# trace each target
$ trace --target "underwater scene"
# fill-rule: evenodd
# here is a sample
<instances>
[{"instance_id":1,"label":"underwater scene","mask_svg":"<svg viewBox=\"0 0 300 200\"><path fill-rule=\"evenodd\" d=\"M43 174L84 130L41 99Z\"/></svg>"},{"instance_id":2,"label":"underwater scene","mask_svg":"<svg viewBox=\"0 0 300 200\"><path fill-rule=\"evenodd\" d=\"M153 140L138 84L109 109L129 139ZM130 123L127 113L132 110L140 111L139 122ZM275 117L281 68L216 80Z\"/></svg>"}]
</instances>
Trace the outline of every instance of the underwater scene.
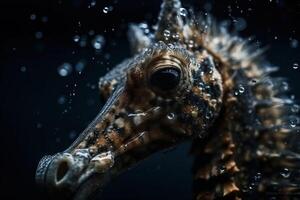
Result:
<instances>
[{"instance_id":1,"label":"underwater scene","mask_svg":"<svg viewBox=\"0 0 300 200\"><path fill-rule=\"evenodd\" d=\"M16 0L0 2L1 42L0 70L1 144L2 153L0 182L1 186L0 199L66 199L83 200L88 199L111 200L116 199L129 200L172 199L176 200L251 199L300 199L300 101L300 23L300 1L296 0L151 0Z\"/></svg>"}]
</instances>

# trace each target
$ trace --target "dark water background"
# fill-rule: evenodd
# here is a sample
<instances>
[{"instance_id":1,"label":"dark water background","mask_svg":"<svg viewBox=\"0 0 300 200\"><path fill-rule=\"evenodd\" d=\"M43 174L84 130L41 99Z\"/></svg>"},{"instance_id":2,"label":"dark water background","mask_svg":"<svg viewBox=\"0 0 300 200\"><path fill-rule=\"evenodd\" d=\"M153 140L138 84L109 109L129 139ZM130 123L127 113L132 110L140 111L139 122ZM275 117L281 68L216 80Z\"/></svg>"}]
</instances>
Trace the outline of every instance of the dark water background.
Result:
<instances>
[{"instance_id":1,"label":"dark water background","mask_svg":"<svg viewBox=\"0 0 300 200\"><path fill-rule=\"evenodd\" d=\"M112 67L130 54L126 34L128 22L140 22L145 21L155 23L160 5L160 1L117 0L98 0L95 6L88 8L92 1L84 0L21 0L9 1L1 0L0 5L1 52L0 57L0 91L1 121L0 138L1 143L0 160L0 199L45 199L36 188L34 182L34 174L39 159L46 154L51 154L64 150L98 113L104 103L100 101L97 87L98 78L104 74ZM238 0L206 1L183 1L199 10L209 9L209 1L212 8L211 12L220 20L229 19L244 28L239 18L246 19L247 25L241 34L245 37L254 36L261 46L268 46L267 57L273 63L281 67L277 75L287 77L293 92L298 100L300 95L300 68L293 69L294 62L300 64L300 48L297 44L300 40L300 0L261 0L253 1ZM190 144L183 144L172 151L156 154L133 169L129 170L107 186L102 199L191 199L192 176L190 168L192 163L192 157L187 154ZM105 39L106 43L101 52L97 54L90 43L90 38L86 47L82 47L72 39L76 35L88 35L89 30L94 30L95 34L101 34ZM87 64L80 75L75 69L69 76L63 77L58 74L57 69L61 64L67 62L75 66L79 61L83 61ZM106 6L112 6L112 10L105 14L102 9Z\"/></svg>"}]
</instances>

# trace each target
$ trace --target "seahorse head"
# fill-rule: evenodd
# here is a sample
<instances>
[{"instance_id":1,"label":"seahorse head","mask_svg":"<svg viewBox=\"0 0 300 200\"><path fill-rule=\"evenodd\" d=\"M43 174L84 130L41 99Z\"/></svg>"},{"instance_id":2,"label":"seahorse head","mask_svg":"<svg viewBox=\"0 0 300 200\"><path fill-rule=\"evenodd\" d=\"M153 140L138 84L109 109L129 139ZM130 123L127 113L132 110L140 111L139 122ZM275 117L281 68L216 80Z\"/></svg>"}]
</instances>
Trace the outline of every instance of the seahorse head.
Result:
<instances>
[{"instance_id":1,"label":"seahorse head","mask_svg":"<svg viewBox=\"0 0 300 200\"><path fill-rule=\"evenodd\" d=\"M129 35L134 53L133 57L126 60L106 75L100 79L99 85L102 96L106 99L106 103L98 115L71 146L65 151L52 156L44 157L40 162L36 176L37 182L51 190L72 196L78 199L86 198L90 193L103 185L111 175L116 175L139 161L156 152L176 145L188 139L205 137L208 129L212 126L218 115L221 108L223 92L221 75L218 71L218 65L207 51L202 48L197 40L201 40L201 30L195 32L195 23L184 14L179 1L175 0L165 0L162 5L158 23L153 32L147 33L143 30L145 25L131 25Z\"/></svg>"}]
</instances>

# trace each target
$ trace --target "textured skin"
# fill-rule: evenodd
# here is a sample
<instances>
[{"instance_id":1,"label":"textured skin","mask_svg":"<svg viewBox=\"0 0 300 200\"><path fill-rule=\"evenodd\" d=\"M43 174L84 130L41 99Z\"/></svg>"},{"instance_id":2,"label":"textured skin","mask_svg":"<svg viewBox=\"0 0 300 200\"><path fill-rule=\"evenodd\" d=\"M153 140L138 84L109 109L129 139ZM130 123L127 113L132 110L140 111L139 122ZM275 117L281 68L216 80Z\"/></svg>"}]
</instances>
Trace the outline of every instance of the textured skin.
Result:
<instances>
[{"instance_id":1,"label":"textured skin","mask_svg":"<svg viewBox=\"0 0 300 200\"><path fill-rule=\"evenodd\" d=\"M55 192L59 196L63 194L74 199L86 199L96 190L103 185L108 176L115 176L153 153L188 140L194 140L191 152L195 156L194 173L194 199L247 199L255 197L261 199L298 199L300 195L299 184L300 180L299 171L300 164L298 122L297 113L299 109L286 94L288 85L282 78L272 78L268 75L277 68L271 68L262 55L262 51L244 40L231 34L208 17L194 16L191 11L188 16L179 15L181 4L178 0L165 0L162 5L158 23L154 31L145 33L143 29L145 25L130 25L129 37L134 56L123 61L99 81L100 93L107 103L96 118L73 144L64 152L41 161L36 175L38 183ZM153 87L149 84L149 78L156 70L170 65L180 70L181 78L179 85L173 90L165 92ZM68 166L62 169L62 163Z\"/></svg>"}]
</instances>

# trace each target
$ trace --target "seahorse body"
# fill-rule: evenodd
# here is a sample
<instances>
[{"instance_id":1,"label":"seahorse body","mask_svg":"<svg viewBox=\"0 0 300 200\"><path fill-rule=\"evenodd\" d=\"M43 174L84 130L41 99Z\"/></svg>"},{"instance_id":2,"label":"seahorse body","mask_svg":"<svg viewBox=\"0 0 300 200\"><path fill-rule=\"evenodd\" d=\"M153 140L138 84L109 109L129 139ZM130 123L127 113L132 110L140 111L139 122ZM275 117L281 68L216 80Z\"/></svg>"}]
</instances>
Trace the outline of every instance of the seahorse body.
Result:
<instances>
[{"instance_id":1,"label":"seahorse body","mask_svg":"<svg viewBox=\"0 0 300 200\"><path fill-rule=\"evenodd\" d=\"M134 56L125 60L100 79L99 86L101 94L108 101L96 118L75 142L65 152L46 158L40 162L37 173L37 181L53 190L67 192L75 199L86 199L91 192L102 185L107 174L114 176L155 152L175 145L183 141L193 139L193 146L191 153L195 155L194 174L194 199L246 199L253 198L266 199L271 198L296 199L300 197L299 183L300 179L299 172L300 161L299 148L298 106L287 95L288 86L283 78L270 78L270 73L277 70L264 59L261 50L250 44L245 40L228 32L224 27L220 26L209 17L195 16L192 11L188 15L180 13L182 7L179 0L164 0L162 5L158 23L153 32L144 32L145 25L130 25L129 37Z\"/></svg>"}]
</instances>

